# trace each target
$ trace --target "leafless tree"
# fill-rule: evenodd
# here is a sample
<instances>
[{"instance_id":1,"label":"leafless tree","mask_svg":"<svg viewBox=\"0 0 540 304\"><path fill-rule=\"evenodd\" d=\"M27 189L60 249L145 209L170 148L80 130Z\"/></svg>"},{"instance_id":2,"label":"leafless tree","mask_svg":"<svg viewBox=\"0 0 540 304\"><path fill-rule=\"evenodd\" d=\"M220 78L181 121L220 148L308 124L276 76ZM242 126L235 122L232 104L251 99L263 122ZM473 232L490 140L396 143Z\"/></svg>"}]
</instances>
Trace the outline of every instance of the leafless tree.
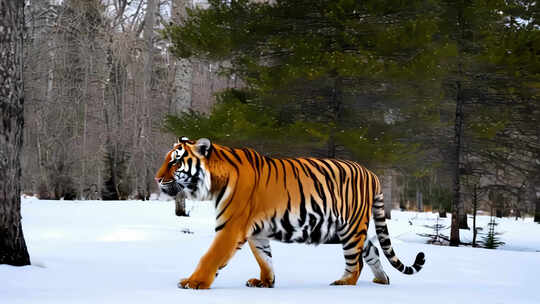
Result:
<instances>
[{"instance_id":1,"label":"leafless tree","mask_svg":"<svg viewBox=\"0 0 540 304\"><path fill-rule=\"evenodd\" d=\"M170 55L167 42L158 34L163 22L178 22L171 9L185 13L185 7L193 4L188 0L67 0L61 1L32 1L28 14L27 60L24 71L27 82L24 93L26 98L25 117L28 124L24 131L26 138L22 160L24 191L38 193L42 198L59 199L99 199L103 193L112 192L114 198L148 198L150 193L158 191L152 177L163 156L176 138L162 131L162 122L166 114L172 114L191 109L209 113L215 99L212 94L235 83L230 77L218 77L216 63L184 61L180 62Z\"/></svg>"}]
</instances>

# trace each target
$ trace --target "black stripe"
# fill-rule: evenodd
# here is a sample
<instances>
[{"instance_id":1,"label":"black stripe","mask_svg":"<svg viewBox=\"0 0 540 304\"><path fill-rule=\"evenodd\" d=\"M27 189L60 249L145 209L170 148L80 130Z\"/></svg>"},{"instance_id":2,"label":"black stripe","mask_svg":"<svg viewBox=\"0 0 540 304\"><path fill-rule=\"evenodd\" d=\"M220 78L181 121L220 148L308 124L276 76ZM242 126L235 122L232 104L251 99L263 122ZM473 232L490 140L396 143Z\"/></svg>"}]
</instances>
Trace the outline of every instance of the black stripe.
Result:
<instances>
[{"instance_id":1,"label":"black stripe","mask_svg":"<svg viewBox=\"0 0 540 304\"><path fill-rule=\"evenodd\" d=\"M391 243L389 238L388 238L384 240L379 240L380 242L381 247L386 248L387 248L391 247Z\"/></svg>"},{"instance_id":2,"label":"black stripe","mask_svg":"<svg viewBox=\"0 0 540 304\"><path fill-rule=\"evenodd\" d=\"M298 181L300 198L300 211L299 226L303 226L304 222L305 224L307 210L306 209L305 202L305 198L302 185L300 181Z\"/></svg>"},{"instance_id":3,"label":"black stripe","mask_svg":"<svg viewBox=\"0 0 540 304\"><path fill-rule=\"evenodd\" d=\"M298 242L302 243L306 242L309 236L308 229L308 227L304 227L303 231L302 232L302 237Z\"/></svg>"},{"instance_id":4,"label":"black stripe","mask_svg":"<svg viewBox=\"0 0 540 304\"><path fill-rule=\"evenodd\" d=\"M310 238L312 243L315 244L319 244L321 240L321 228L323 223L323 219L319 219L319 220L315 226L312 230L310 234Z\"/></svg>"},{"instance_id":5,"label":"black stripe","mask_svg":"<svg viewBox=\"0 0 540 304\"><path fill-rule=\"evenodd\" d=\"M313 228L316 224L317 222L317 218L312 213L308 213L308 226L309 228Z\"/></svg>"},{"instance_id":6,"label":"black stripe","mask_svg":"<svg viewBox=\"0 0 540 304\"><path fill-rule=\"evenodd\" d=\"M343 249L344 250L348 250L354 247L358 244L359 240L357 240L352 242L351 242L344 246Z\"/></svg>"},{"instance_id":7,"label":"black stripe","mask_svg":"<svg viewBox=\"0 0 540 304\"><path fill-rule=\"evenodd\" d=\"M344 218L348 220L349 218L349 214L351 210L352 207L349 200L349 193L350 188L349 184L350 182L350 178L348 177L345 178L345 183L341 186L344 188L345 192L345 196L343 201L343 205L344 203L346 207L345 209L345 213Z\"/></svg>"},{"instance_id":8,"label":"black stripe","mask_svg":"<svg viewBox=\"0 0 540 304\"><path fill-rule=\"evenodd\" d=\"M284 162L286 162L290 165L292 170L295 177L296 178L298 179L298 170L292 161L288 159L284 159Z\"/></svg>"},{"instance_id":9,"label":"black stripe","mask_svg":"<svg viewBox=\"0 0 540 304\"><path fill-rule=\"evenodd\" d=\"M260 171L258 170L262 169L262 163L260 163L259 158L259 154L257 152L253 151L252 150L253 156L253 157L255 160L255 166L257 171Z\"/></svg>"},{"instance_id":10,"label":"black stripe","mask_svg":"<svg viewBox=\"0 0 540 304\"><path fill-rule=\"evenodd\" d=\"M336 177L334 173L334 169L331 167L329 163L326 162L329 160L323 159L318 160L327 168L328 168L328 169L332 176L333 180L336 180Z\"/></svg>"},{"instance_id":11,"label":"black stripe","mask_svg":"<svg viewBox=\"0 0 540 304\"><path fill-rule=\"evenodd\" d=\"M254 226L255 226L253 230L252 235L256 235L260 233L261 231L262 233L262 229L264 226L264 222L263 224L262 222L260 227L257 222L256 224L255 222Z\"/></svg>"},{"instance_id":12,"label":"black stripe","mask_svg":"<svg viewBox=\"0 0 540 304\"><path fill-rule=\"evenodd\" d=\"M225 191L226 191L228 184L229 179L228 177L225 183L225 187L224 185L223 187L218 194L217 198L216 199L215 208L217 208L219 204L221 199L223 196Z\"/></svg>"},{"instance_id":13,"label":"black stripe","mask_svg":"<svg viewBox=\"0 0 540 304\"><path fill-rule=\"evenodd\" d=\"M228 152L232 154L236 160L240 163L242 163L242 161L240 157L236 152L236 149L234 149L228 148Z\"/></svg>"},{"instance_id":14,"label":"black stripe","mask_svg":"<svg viewBox=\"0 0 540 304\"><path fill-rule=\"evenodd\" d=\"M305 175L308 176L310 175L306 169L304 165L300 160L301 159L293 158L292 161L296 162L298 166L302 169Z\"/></svg>"},{"instance_id":15,"label":"black stripe","mask_svg":"<svg viewBox=\"0 0 540 304\"><path fill-rule=\"evenodd\" d=\"M357 258L359 254L358 252L356 253L351 254L347 255L344 255L344 256L346 260L350 260L357 259Z\"/></svg>"},{"instance_id":16,"label":"black stripe","mask_svg":"<svg viewBox=\"0 0 540 304\"><path fill-rule=\"evenodd\" d=\"M321 201L323 205L323 210L326 210L326 196L324 193L324 189L320 181L319 180L311 170L309 170L309 175L313 181L315 189L318 195L321 199Z\"/></svg>"},{"instance_id":17,"label":"black stripe","mask_svg":"<svg viewBox=\"0 0 540 304\"><path fill-rule=\"evenodd\" d=\"M206 153L207 153L206 157L209 159L211 157L212 153L214 150L213 144L211 144L208 149Z\"/></svg>"},{"instance_id":18,"label":"black stripe","mask_svg":"<svg viewBox=\"0 0 540 304\"><path fill-rule=\"evenodd\" d=\"M216 217L216 221L217 220L222 216L220 215L223 215L227 208L231 205L233 200L231 199L219 213Z\"/></svg>"},{"instance_id":19,"label":"black stripe","mask_svg":"<svg viewBox=\"0 0 540 304\"><path fill-rule=\"evenodd\" d=\"M229 163L235 168L236 172L239 172L239 168L238 167L225 153L226 152L220 151L222 155L226 160Z\"/></svg>"},{"instance_id":20,"label":"black stripe","mask_svg":"<svg viewBox=\"0 0 540 304\"><path fill-rule=\"evenodd\" d=\"M273 232L275 232L277 227L276 220L276 216L277 214L275 210L274 213L272 217L271 218L270 223L270 227Z\"/></svg>"},{"instance_id":21,"label":"black stripe","mask_svg":"<svg viewBox=\"0 0 540 304\"><path fill-rule=\"evenodd\" d=\"M188 175L192 176L191 175L191 169L193 161L190 157L189 159L188 159L186 164L188 169L187 171Z\"/></svg>"},{"instance_id":22,"label":"black stripe","mask_svg":"<svg viewBox=\"0 0 540 304\"><path fill-rule=\"evenodd\" d=\"M242 149L247 160L250 164L252 167L253 165L253 160L250 152L247 148L243 148L245 149Z\"/></svg>"},{"instance_id":23,"label":"black stripe","mask_svg":"<svg viewBox=\"0 0 540 304\"><path fill-rule=\"evenodd\" d=\"M345 234L344 237L340 237L341 240L343 244L347 244L351 238L355 235L354 230L350 229L350 226L349 228Z\"/></svg>"},{"instance_id":24,"label":"black stripe","mask_svg":"<svg viewBox=\"0 0 540 304\"><path fill-rule=\"evenodd\" d=\"M339 174L339 180L342 185L344 182L345 176L346 178L346 173L342 166L341 162L337 160L331 159L329 160L337 167Z\"/></svg>"},{"instance_id":25,"label":"black stripe","mask_svg":"<svg viewBox=\"0 0 540 304\"><path fill-rule=\"evenodd\" d=\"M215 232L218 232L224 228L228 221L228 220L226 221L222 224L218 226L215 228Z\"/></svg>"},{"instance_id":26,"label":"black stripe","mask_svg":"<svg viewBox=\"0 0 540 304\"><path fill-rule=\"evenodd\" d=\"M269 162L271 166L269 166L269 167L273 166L276 172L276 182L277 182L279 174L278 173L277 166L274 159L269 157L267 157L267 162Z\"/></svg>"},{"instance_id":27,"label":"black stripe","mask_svg":"<svg viewBox=\"0 0 540 304\"><path fill-rule=\"evenodd\" d=\"M312 210L319 215L320 218L323 218L324 216L323 212L316 201L314 200L313 196L310 196L310 201Z\"/></svg>"},{"instance_id":28,"label":"black stripe","mask_svg":"<svg viewBox=\"0 0 540 304\"><path fill-rule=\"evenodd\" d=\"M196 172L199 172L201 169L201 165L200 167L201 162L199 158L197 158L196 161L196 166L195 164Z\"/></svg>"},{"instance_id":29,"label":"black stripe","mask_svg":"<svg viewBox=\"0 0 540 304\"><path fill-rule=\"evenodd\" d=\"M270 165L269 158L265 156L264 155L263 160L264 160L269 163L268 166L267 177L265 185L268 186L271 175L272 170L272 166Z\"/></svg>"},{"instance_id":30,"label":"black stripe","mask_svg":"<svg viewBox=\"0 0 540 304\"><path fill-rule=\"evenodd\" d=\"M366 198L360 197L359 198L358 191L358 186L360 181L359 180L358 168L352 164L350 164L351 171L352 177L351 183L352 195L351 202L352 200L352 208L353 212L351 216L353 217L351 218L363 218L364 214L363 213L360 217L359 214L363 212L361 207Z\"/></svg>"},{"instance_id":31,"label":"black stripe","mask_svg":"<svg viewBox=\"0 0 540 304\"><path fill-rule=\"evenodd\" d=\"M287 210L290 211L291 209L291 199L289 191L287 189L287 198L288 196L287 205Z\"/></svg>"},{"instance_id":32,"label":"black stripe","mask_svg":"<svg viewBox=\"0 0 540 304\"><path fill-rule=\"evenodd\" d=\"M333 222L332 217L330 214L326 220L327 226L326 233L328 234L324 237L326 238L330 237L334 237L335 239L335 235L333 234L329 234L331 233L331 229Z\"/></svg>"},{"instance_id":33,"label":"black stripe","mask_svg":"<svg viewBox=\"0 0 540 304\"><path fill-rule=\"evenodd\" d=\"M283 170L283 174L282 174L284 181L284 185L286 189L287 186L287 177L286 179L287 174L286 170L285 165L282 159L278 159L278 160L282 166Z\"/></svg>"},{"instance_id":34,"label":"black stripe","mask_svg":"<svg viewBox=\"0 0 540 304\"><path fill-rule=\"evenodd\" d=\"M291 224L289 217L289 212L290 211L286 210L281 221L282 226L285 231L286 232L284 237L285 241L289 242L295 230L293 226Z\"/></svg>"}]
</instances>

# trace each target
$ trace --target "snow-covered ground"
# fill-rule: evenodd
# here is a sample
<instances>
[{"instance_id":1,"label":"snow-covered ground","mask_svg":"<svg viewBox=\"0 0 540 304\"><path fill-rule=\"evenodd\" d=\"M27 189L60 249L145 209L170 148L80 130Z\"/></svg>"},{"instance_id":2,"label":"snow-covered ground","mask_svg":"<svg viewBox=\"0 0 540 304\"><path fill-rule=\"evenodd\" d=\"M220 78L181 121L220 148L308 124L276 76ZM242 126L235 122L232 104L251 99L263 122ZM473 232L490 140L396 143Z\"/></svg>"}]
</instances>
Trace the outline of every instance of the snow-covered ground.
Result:
<instances>
[{"instance_id":1,"label":"snow-covered ground","mask_svg":"<svg viewBox=\"0 0 540 304\"><path fill-rule=\"evenodd\" d=\"M501 239L507 243L501 250L444 247L424 244L426 240L416 234L430 231L422 226L434 224L436 215L429 213L400 212L394 211L388 224L394 247L398 256L407 264L411 264L418 250L426 253L426 265L421 272L413 276L405 276L393 269L384 257L380 258L392 282L387 286L371 283L372 275L366 266L356 286L329 286L328 284L341 276L344 268L343 254L340 245L312 246L272 242L273 261L276 274L276 289L256 289L243 286L246 280L258 276L258 267L247 245L239 251L215 281L210 290L183 290L176 287L177 280L189 275L213 238L214 214L211 206L205 203L189 204L192 217L182 218L174 216L174 203L161 201L144 202L60 201L44 201L25 199L22 206L24 231L33 266L23 267L0 266L0 304L35 303L274 303L504 303L540 303L540 292L537 288L540 272L540 226L529 220L499 219L498 231L503 233ZM489 217L479 217L479 226L486 227ZM470 239L469 232L462 231L463 239ZM440 222L449 226L449 218Z\"/></svg>"}]
</instances>

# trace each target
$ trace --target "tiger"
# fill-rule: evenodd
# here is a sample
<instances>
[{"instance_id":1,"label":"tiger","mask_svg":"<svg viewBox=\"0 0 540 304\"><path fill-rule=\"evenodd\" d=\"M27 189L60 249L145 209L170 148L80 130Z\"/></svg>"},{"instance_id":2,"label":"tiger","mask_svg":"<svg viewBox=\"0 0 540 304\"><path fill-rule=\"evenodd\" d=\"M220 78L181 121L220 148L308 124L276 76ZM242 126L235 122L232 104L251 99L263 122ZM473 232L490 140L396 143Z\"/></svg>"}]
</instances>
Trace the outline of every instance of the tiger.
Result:
<instances>
[{"instance_id":1,"label":"tiger","mask_svg":"<svg viewBox=\"0 0 540 304\"><path fill-rule=\"evenodd\" d=\"M215 236L208 250L201 258L193 273L188 277L179 281L178 288L209 289L220 269L225 267L236 251L247 242L260 268L260 278L251 278L245 283L249 287L274 287L275 281L270 244L270 239L287 243L328 244L341 244L346 262L343 276L330 285L356 285L365 260L375 276L374 283L389 284L389 278L382 268L377 249L366 237L371 213L373 214L377 238L384 254L392 266L402 273L409 275L419 272L425 263L425 254L419 251L412 266L405 266L397 257L392 247L385 219L383 196L379 179L374 173L353 161L328 158L275 158L264 156L250 148L237 149L213 143L205 137L195 141L182 136L167 154L163 163L156 173L155 180L163 193L173 196L182 191L188 199L198 201L211 201L215 208Z\"/></svg>"}]
</instances>

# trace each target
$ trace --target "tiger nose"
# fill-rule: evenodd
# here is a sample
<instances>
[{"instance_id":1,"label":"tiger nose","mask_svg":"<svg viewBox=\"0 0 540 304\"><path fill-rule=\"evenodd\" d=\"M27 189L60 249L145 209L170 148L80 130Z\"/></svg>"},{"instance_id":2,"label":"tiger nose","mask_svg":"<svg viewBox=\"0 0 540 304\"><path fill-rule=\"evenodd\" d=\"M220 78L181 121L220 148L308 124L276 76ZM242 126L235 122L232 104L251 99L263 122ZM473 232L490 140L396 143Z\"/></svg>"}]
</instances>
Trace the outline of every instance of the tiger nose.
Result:
<instances>
[{"instance_id":1,"label":"tiger nose","mask_svg":"<svg viewBox=\"0 0 540 304\"><path fill-rule=\"evenodd\" d=\"M155 177L155 181L159 184L162 180L162 178Z\"/></svg>"}]
</instances>

